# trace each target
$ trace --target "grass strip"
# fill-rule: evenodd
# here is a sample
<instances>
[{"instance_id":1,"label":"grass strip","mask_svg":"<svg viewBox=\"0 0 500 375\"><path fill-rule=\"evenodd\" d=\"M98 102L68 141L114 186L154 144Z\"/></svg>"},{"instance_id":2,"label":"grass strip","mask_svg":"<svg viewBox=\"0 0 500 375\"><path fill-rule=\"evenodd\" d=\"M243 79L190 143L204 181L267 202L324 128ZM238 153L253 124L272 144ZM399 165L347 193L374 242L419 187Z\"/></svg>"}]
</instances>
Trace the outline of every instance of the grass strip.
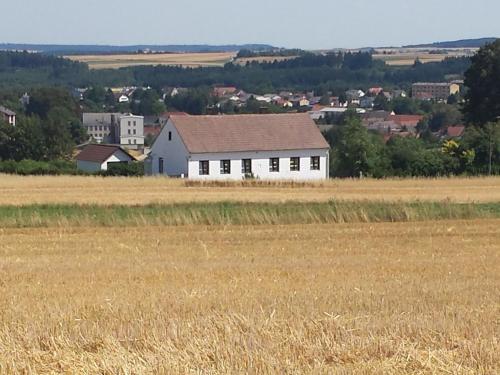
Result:
<instances>
[{"instance_id":1,"label":"grass strip","mask_svg":"<svg viewBox=\"0 0 500 375\"><path fill-rule=\"evenodd\" d=\"M101 206L97 205L53 205L0 206L0 228L87 226L102 226L106 227L123 226L162 225L170 226L183 225L267 225L384 222L405 222L431 220L492 218L500 218L500 203L463 204L448 202L401 202L395 203L373 202L336 202L332 201L319 203L232 203L228 202L176 204L155 204L134 206L118 205Z\"/></svg>"}]
</instances>

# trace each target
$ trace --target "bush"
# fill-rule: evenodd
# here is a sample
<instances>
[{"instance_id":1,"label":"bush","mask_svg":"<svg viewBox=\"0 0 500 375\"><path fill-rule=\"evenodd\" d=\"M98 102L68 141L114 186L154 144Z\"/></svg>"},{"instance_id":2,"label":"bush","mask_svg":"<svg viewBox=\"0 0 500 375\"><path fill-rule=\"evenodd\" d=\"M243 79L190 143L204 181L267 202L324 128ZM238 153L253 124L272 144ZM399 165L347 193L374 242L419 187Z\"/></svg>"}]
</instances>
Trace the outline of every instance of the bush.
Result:
<instances>
[{"instance_id":1,"label":"bush","mask_svg":"<svg viewBox=\"0 0 500 375\"><path fill-rule=\"evenodd\" d=\"M0 173L24 175L73 175L82 174L82 172L77 170L75 162L62 160L46 161L23 160L19 161L8 160L6 161L0 161Z\"/></svg>"},{"instance_id":2,"label":"bush","mask_svg":"<svg viewBox=\"0 0 500 375\"><path fill-rule=\"evenodd\" d=\"M132 163L108 163L108 170L99 172L98 171L98 175L105 176L130 176L137 177L144 176L144 162L134 162Z\"/></svg>"}]
</instances>

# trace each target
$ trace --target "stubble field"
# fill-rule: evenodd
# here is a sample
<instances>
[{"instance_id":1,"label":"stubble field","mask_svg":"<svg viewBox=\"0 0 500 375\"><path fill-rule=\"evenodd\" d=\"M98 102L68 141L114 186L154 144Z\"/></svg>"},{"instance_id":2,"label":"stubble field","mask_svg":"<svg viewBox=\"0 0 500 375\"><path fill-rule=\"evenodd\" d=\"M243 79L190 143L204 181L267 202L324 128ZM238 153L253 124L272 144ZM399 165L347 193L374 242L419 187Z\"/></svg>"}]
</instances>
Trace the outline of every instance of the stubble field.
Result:
<instances>
[{"instance_id":1,"label":"stubble field","mask_svg":"<svg viewBox=\"0 0 500 375\"><path fill-rule=\"evenodd\" d=\"M91 69L116 69L126 67L148 65L162 65L192 67L220 67L232 60L237 55L232 52L208 52L206 53L166 53L144 54L120 54L98 55L71 55L65 57L71 60L87 63Z\"/></svg>"},{"instance_id":2,"label":"stubble field","mask_svg":"<svg viewBox=\"0 0 500 375\"><path fill-rule=\"evenodd\" d=\"M90 208L109 216L110 223L89 214L82 223L77 218L44 222L17 215L18 226L0 222L0 373L74 373L133 374L156 373L234 374L238 373L419 374L493 374L499 372L500 298L500 231L498 178L472 179L360 181L335 181L306 185L285 183L201 184L159 179L109 179L81 177L0 177L0 213L18 215L16 208L37 215L59 203L71 204L60 209L64 216ZM126 212L146 210L172 217L199 205L220 203L223 209L215 214L248 216L250 226L214 221L212 225L166 224L118 218ZM374 202L402 201L413 205L415 199L435 201L431 210L423 202L415 206L425 210L425 218L403 214L401 221L391 214L381 221L372 215L367 200ZM358 200L360 206L340 205L347 222L305 224L317 205L333 197L346 200ZM306 214L293 216L300 222L279 224L286 216L270 216L265 202L288 209L299 202ZM462 202L469 202L460 219L431 220L437 207L453 213ZM469 209L475 200L493 211L486 218L476 218ZM361 216L350 215L351 207L362 208ZM231 199L245 207L224 204ZM255 222L261 210L267 219Z\"/></svg>"}]
</instances>

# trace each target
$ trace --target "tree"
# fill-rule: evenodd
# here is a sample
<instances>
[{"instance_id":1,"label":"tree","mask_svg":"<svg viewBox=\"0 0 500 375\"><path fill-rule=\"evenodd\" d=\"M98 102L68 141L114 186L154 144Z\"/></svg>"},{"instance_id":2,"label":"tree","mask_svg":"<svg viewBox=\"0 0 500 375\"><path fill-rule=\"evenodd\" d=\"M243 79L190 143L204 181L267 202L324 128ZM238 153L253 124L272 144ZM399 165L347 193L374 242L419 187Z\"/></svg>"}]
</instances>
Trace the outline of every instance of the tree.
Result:
<instances>
[{"instance_id":1,"label":"tree","mask_svg":"<svg viewBox=\"0 0 500 375\"><path fill-rule=\"evenodd\" d=\"M369 176L380 177L386 174L386 161L382 152L383 144L381 137L378 135L369 133L362 125L358 116L354 113L345 117L345 122L341 125L333 128L330 134L326 136L330 140L332 148L331 172L332 176L343 177L356 177Z\"/></svg>"},{"instance_id":2,"label":"tree","mask_svg":"<svg viewBox=\"0 0 500 375\"><path fill-rule=\"evenodd\" d=\"M463 109L466 121L471 124L475 124L482 126L489 122L495 122L500 114L500 39L481 48L478 52L472 59L472 64L465 74L465 85L468 89L465 95L465 103Z\"/></svg>"}]
</instances>

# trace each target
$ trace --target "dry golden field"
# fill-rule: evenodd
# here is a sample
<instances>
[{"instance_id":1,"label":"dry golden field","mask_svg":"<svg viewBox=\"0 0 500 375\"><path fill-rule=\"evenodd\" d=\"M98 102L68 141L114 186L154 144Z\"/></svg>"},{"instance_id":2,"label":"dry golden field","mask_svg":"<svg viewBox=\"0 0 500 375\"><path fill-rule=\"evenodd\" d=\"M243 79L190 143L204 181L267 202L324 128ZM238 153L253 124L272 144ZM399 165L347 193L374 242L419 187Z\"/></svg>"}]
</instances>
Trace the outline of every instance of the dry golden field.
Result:
<instances>
[{"instance_id":1,"label":"dry golden field","mask_svg":"<svg viewBox=\"0 0 500 375\"><path fill-rule=\"evenodd\" d=\"M396 66L404 66L413 65L417 59L423 63L436 62L440 62L449 57L456 57L471 56L477 49L472 48L470 49L446 49L446 53L430 53L431 50L413 49L396 49L376 50L372 58L385 61L387 65Z\"/></svg>"},{"instance_id":2,"label":"dry golden field","mask_svg":"<svg viewBox=\"0 0 500 375\"><path fill-rule=\"evenodd\" d=\"M200 67L223 66L237 55L232 52L209 52L205 53L169 53L147 54L121 54L99 55L76 55L64 56L67 58L76 61L87 63L91 69L115 69L125 67L144 65L166 65L190 67Z\"/></svg>"},{"instance_id":3,"label":"dry golden field","mask_svg":"<svg viewBox=\"0 0 500 375\"><path fill-rule=\"evenodd\" d=\"M236 374L303 374L497 374L500 370L499 318L500 314L500 220L405 223L277 226L213 226L102 228L0 229L0 373L20 373L145 374L149 373Z\"/></svg>"},{"instance_id":4,"label":"dry golden field","mask_svg":"<svg viewBox=\"0 0 500 375\"><path fill-rule=\"evenodd\" d=\"M275 203L288 201L317 202L332 200L363 200L404 201L424 200L437 201L449 200L455 202L500 202L500 177L482 178L448 178L438 179L338 180L295 186L285 182L267 186L259 186L259 182L239 183L231 184L227 187L200 186L196 184L188 187L184 180L159 178L124 178L32 176L28 177L0 175L0 205L13 204L17 205L53 203L102 204L118 204L125 205L159 203L213 202L224 201L261 202Z\"/></svg>"}]
</instances>

